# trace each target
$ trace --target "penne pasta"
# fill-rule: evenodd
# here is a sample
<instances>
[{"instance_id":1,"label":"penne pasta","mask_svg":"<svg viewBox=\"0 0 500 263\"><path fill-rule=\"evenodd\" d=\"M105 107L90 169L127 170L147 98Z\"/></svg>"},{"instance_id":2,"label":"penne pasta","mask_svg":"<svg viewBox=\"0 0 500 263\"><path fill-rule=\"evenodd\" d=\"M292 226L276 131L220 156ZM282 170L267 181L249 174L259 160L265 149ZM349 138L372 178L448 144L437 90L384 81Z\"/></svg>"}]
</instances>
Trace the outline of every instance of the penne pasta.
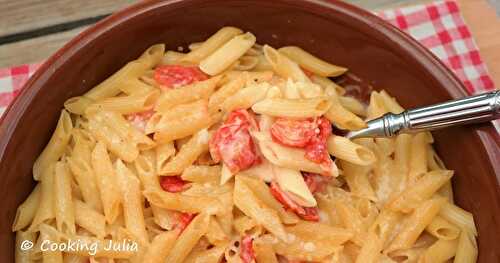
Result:
<instances>
[{"instance_id":1,"label":"penne pasta","mask_svg":"<svg viewBox=\"0 0 500 263\"><path fill-rule=\"evenodd\" d=\"M365 263L374 262L372 263L378 262L382 248L382 244L378 237L375 233L369 233L365 240L363 245L356 259L356 263Z\"/></svg>"},{"instance_id":2,"label":"penne pasta","mask_svg":"<svg viewBox=\"0 0 500 263\"><path fill-rule=\"evenodd\" d=\"M344 227L352 232L354 235L351 241L360 246L363 245L363 240L362 236L366 230L366 227L363 223L362 217L360 213L353 205L345 203L337 200L334 204L337 211Z\"/></svg>"},{"instance_id":3,"label":"penne pasta","mask_svg":"<svg viewBox=\"0 0 500 263\"><path fill-rule=\"evenodd\" d=\"M144 257L142 261L144 263L149 263L164 262L170 253L175 244L178 234L176 231L166 231L162 233L155 236L147 250Z\"/></svg>"},{"instance_id":4,"label":"penne pasta","mask_svg":"<svg viewBox=\"0 0 500 263\"><path fill-rule=\"evenodd\" d=\"M146 111L147 110L152 109L156 101L160 94L159 90L154 90L144 93L134 94L127 96L113 97L100 100L92 104L87 107L94 107L97 109L112 111L123 114L128 114Z\"/></svg>"},{"instance_id":5,"label":"penne pasta","mask_svg":"<svg viewBox=\"0 0 500 263\"><path fill-rule=\"evenodd\" d=\"M277 237L282 240L287 240L287 236L283 225L276 211L272 209L265 205L262 201L257 198L243 181L236 177L234 193L233 197L235 206L239 208L245 214L253 219Z\"/></svg>"},{"instance_id":6,"label":"penne pasta","mask_svg":"<svg viewBox=\"0 0 500 263\"><path fill-rule=\"evenodd\" d=\"M355 164L364 166L373 164L375 162L376 158L373 152L368 148L357 144L344 137L332 135L328 139L327 144L329 153L334 156L342 160Z\"/></svg>"},{"instance_id":7,"label":"penne pasta","mask_svg":"<svg viewBox=\"0 0 500 263\"><path fill-rule=\"evenodd\" d=\"M258 71L266 71L273 70L273 68L269 61L268 61L266 57L263 53L255 56L257 59L257 63L253 69L253 70Z\"/></svg>"},{"instance_id":8,"label":"penne pasta","mask_svg":"<svg viewBox=\"0 0 500 263\"><path fill-rule=\"evenodd\" d=\"M239 75L222 86L210 96L208 104L209 113L214 113L218 112L222 110L222 105L226 99L233 95L243 88L248 77L248 73Z\"/></svg>"},{"instance_id":9,"label":"penne pasta","mask_svg":"<svg viewBox=\"0 0 500 263\"><path fill-rule=\"evenodd\" d=\"M254 69L257 64L258 64L259 60L256 56L243 55L243 56L239 58L236 62L233 67L234 70L246 71ZM249 51L251 50L253 49L249 49Z\"/></svg>"},{"instance_id":10,"label":"penne pasta","mask_svg":"<svg viewBox=\"0 0 500 263\"><path fill-rule=\"evenodd\" d=\"M115 112L111 111L106 111L102 110L104 111L99 111L94 114L92 114L92 118L97 122L103 122L107 124L109 128L113 131L124 141L132 142L130 143L139 150L146 150L155 147L155 142L132 125L131 123L127 122L123 116ZM123 155L125 161L133 161L126 158L129 156L121 152L117 152L116 155ZM109 145L113 145L113 143L109 143ZM104 135L103 138L107 138Z\"/></svg>"},{"instance_id":11,"label":"penne pasta","mask_svg":"<svg viewBox=\"0 0 500 263\"><path fill-rule=\"evenodd\" d=\"M55 218L54 205L54 184L55 166L55 162L48 167L44 171L40 179L40 200L34 217L29 228L28 227L28 232L38 231L39 225L47 221Z\"/></svg>"},{"instance_id":12,"label":"penne pasta","mask_svg":"<svg viewBox=\"0 0 500 263\"><path fill-rule=\"evenodd\" d=\"M359 116L365 117L366 115L366 107L360 102L354 98L352 97L343 96L339 96L338 98L340 103L346 110L351 112Z\"/></svg>"},{"instance_id":13,"label":"penne pasta","mask_svg":"<svg viewBox=\"0 0 500 263\"><path fill-rule=\"evenodd\" d=\"M138 240L143 244L148 244L149 242L145 227L143 206L139 180L125 165L121 160L116 160L114 167L119 189L121 193L121 197L123 209L123 214L127 230Z\"/></svg>"},{"instance_id":14,"label":"penne pasta","mask_svg":"<svg viewBox=\"0 0 500 263\"><path fill-rule=\"evenodd\" d=\"M183 172L181 176L182 179L188 181L200 183L205 183L210 182L215 183L220 181L221 167L219 166L194 165L193 165L186 168Z\"/></svg>"},{"instance_id":15,"label":"penne pasta","mask_svg":"<svg viewBox=\"0 0 500 263\"><path fill-rule=\"evenodd\" d=\"M104 215L103 215L89 206L85 203L79 200L74 200L75 222L77 225L83 228L93 234L100 239L104 239L106 232L106 223Z\"/></svg>"},{"instance_id":16,"label":"penne pasta","mask_svg":"<svg viewBox=\"0 0 500 263\"><path fill-rule=\"evenodd\" d=\"M223 256L226 249L226 244L221 244L205 250L193 250L185 260L184 262L189 263L217 263L221 261Z\"/></svg>"},{"instance_id":17,"label":"penne pasta","mask_svg":"<svg viewBox=\"0 0 500 263\"><path fill-rule=\"evenodd\" d=\"M180 235L177 240L170 252L165 262L179 263L183 262L188 255L194 247L200 238L207 232L209 224L209 216L203 213L196 216L193 220L187 227Z\"/></svg>"},{"instance_id":18,"label":"penne pasta","mask_svg":"<svg viewBox=\"0 0 500 263\"><path fill-rule=\"evenodd\" d=\"M185 64L192 64L192 63L185 61L187 62L181 62L181 60L183 60L186 55L186 54L183 53L170 50L166 51L163 57L160 62L161 65L168 65Z\"/></svg>"},{"instance_id":19,"label":"penne pasta","mask_svg":"<svg viewBox=\"0 0 500 263\"><path fill-rule=\"evenodd\" d=\"M64 106L67 111L74 114L83 115L88 107L95 102L91 99L84 96L76 96L78 97L73 97L69 99L64 102Z\"/></svg>"},{"instance_id":20,"label":"penne pasta","mask_svg":"<svg viewBox=\"0 0 500 263\"><path fill-rule=\"evenodd\" d=\"M158 189L146 189L143 194L149 202L158 207L173 210L179 211L187 213L197 213L204 212L210 214L215 214L220 212L224 210L221 203L216 198L204 196L190 196L184 195L177 193L171 193Z\"/></svg>"},{"instance_id":21,"label":"penne pasta","mask_svg":"<svg viewBox=\"0 0 500 263\"><path fill-rule=\"evenodd\" d=\"M12 231L20 231L30 225L34 218L37 212L38 207L40 206L41 196L41 184L39 183L30 194L27 198L17 209L15 218L12 227Z\"/></svg>"},{"instance_id":22,"label":"penne pasta","mask_svg":"<svg viewBox=\"0 0 500 263\"><path fill-rule=\"evenodd\" d=\"M189 46L188 47L190 51L192 51L199 48L203 43L204 42L196 42L189 44Z\"/></svg>"},{"instance_id":23,"label":"penne pasta","mask_svg":"<svg viewBox=\"0 0 500 263\"><path fill-rule=\"evenodd\" d=\"M335 77L341 75L347 71L347 68L336 66L325 61L320 59L313 55L296 46L287 46L279 49L279 52L283 54L298 64L303 68L313 73L323 77Z\"/></svg>"},{"instance_id":24,"label":"penne pasta","mask_svg":"<svg viewBox=\"0 0 500 263\"><path fill-rule=\"evenodd\" d=\"M126 82L132 79L137 78L143 74L146 70L150 68L150 65L136 61L132 61L127 64L122 68L104 81L90 90L83 95L92 100L97 100L112 97L118 95L121 91L121 86Z\"/></svg>"},{"instance_id":25,"label":"penne pasta","mask_svg":"<svg viewBox=\"0 0 500 263\"><path fill-rule=\"evenodd\" d=\"M401 220L403 216L400 212L394 212L388 209L383 209L379 214L373 224L370 226L369 231L374 233L378 236L378 240L381 244L382 249L385 249L392 240L396 235L399 227L398 224Z\"/></svg>"},{"instance_id":26,"label":"penne pasta","mask_svg":"<svg viewBox=\"0 0 500 263\"><path fill-rule=\"evenodd\" d=\"M286 56L281 53L277 50L268 45L264 45L263 49L264 55L267 61L272 67L274 72L280 76L286 79L291 79L295 81L306 82L311 82L306 75L296 62L292 61Z\"/></svg>"},{"instance_id":27,"label":"penne pasta","mask_svg":"<svg viewBox=\"0 0 500 263\"><path fill-rule=\"evenodd\" d=\"M125 81L120 85L120 89L124 94L132 96L133 95L140 95L148 93L157 91L156 87L157 87L156 81L155 83L153 79L146 79L145 75L140 77L131 79ZM98 101L107 100L106 98L104 99L98 99ZM134 98L134 100L139 100L135 98ZM137 102L136 102L132 104L137 104ZM123 107L121 107L122 109L123 111Z\"/></svg>"},{"instance_id":28,"label":"penne pasta","mask_svg":"<svg viewBox=\"0 0 500 263\"><path fill-rule=\"evenodd\" d=\"M111 124L105 120L103 116L94 117L96 118L91 118L89 122L89 129L93 136L97 138L108 149L114 154L126 161L130 162L136 159L139 154L139 150L136 144L128 138L124 138L122 134L111 126Z\"/></svg>"},{"instance_id":29,"label":"penne pasta","mask_svg":"<svg viewBox=\"0 0 500 263\"><path fill-rule=\"evenodd\" d=\"M427 158L426 156L427 152L427 148L428 138L426 133L418 133L413 137L410 149L411 155L409 165L409 184L413 184L427 172Z\"/></svg>"},{"instance_id":30,"label":"penne pasta","mask_svg":"<svg viewBox=\"0 0 500 263\"><path fill-rule=\"evenodd\" d=\"M211 244L220 244L229 241L227 236L214 216L211 216L209 226L207 230L206 237Z\"/></svg>"},{"instance_id":31,"label":"penne pasta","mask_svg":"<svg viewBox=\"0 0 500 263\"><path fill-rule=\"evenodd\" d=\"M202 71L209 75L213 76L218 74L229 68L234 63L241 57L255 44L256 38L252 33L247 32L247 33L235 36L216 50L211 54L202 60L200 62L199 66Z\"/></svg>"},{"instance_id":32,"label":"penne pasta","mask_svg":"<svg viewBox=\"0 0 500 263\"><path fill-rule=\"evenodd\" d=\"M476 262L477 261L478 253L478 249L476 241L474 237L470 232L466 231L461 231L461 232L456 249L456 252L455 257L453 262L456 263Z\"/></svg>"},{"instance_id":33,"label":"penne pasta","mask_svg":"<svg viewBox=\"0 0 500 263\"><path fill-rule=\"evenodd\" d=\"M252 110L257 113L262 114L273 116L279 116L295 118L302 118L317 117L322 115L331 107L331 103L328 99L324 98L304 99L284 99L274 98L272 99L265 99L257 103L252 106Z\"/></svg>"},{"instance_id":34,"label":"penne pasta","mask_svg":"<svg viewBox=\"0 0 500 263\"><path fill-rule=\"evenodd\" d=\"M370 101L367 110L367 120L371 120L380 117L389 111L386 107L386 106L381 96L378 92L375 91L371 93L370 97Z\"/></svg>"},{"instance_id":35,"label":"penne pasta","mask_svg":"<svg viewBox=\"0 0 500 263\"><path fill-rule=\"evenodd\" d=\"M478 235L477 231L472 214L453 204L448 202L443 205L439 215L444 219L448 221L454 225L464 229L474 236Z\"/></svg>"},{"instance_id":36,"label":"penne pasta","mask_svg":"<svg viewBox=\"0 0 500 263\"><path fill-rule=\"evenodd\" d=\"M265 205L269 207L278 212L279 216L281 220L284 224L294 224L298 222L298 217L294 214L286 211L283 207L272 195L269 190L269 188L262 180L256 179L251 176L247 176L242 174L238 174L239 180L243 181L249 187L259 200L265 203Z\"/></svg>"},{"instance_id":37,"label":"penne pasta","mask_svg":"<svg viewBox=\"0 0 500 263\"><path fill-rule=\"evenodd\" d=\"M267 242L261 239L257 239L254 243L253 247L255 254L256 261L260 263L260 262L265 263L277 263L279 262L277 258L277 256L274 250L273 246L271 242Z\"/></svg>"},{"instance_id":38,"label":"penne pasta","mask_svg":"<svg viewBox=\"0 0 500 263\"><path fill-rule=\"evenodd\" d=\"M432 221L434 219L445 202L444 198L434 198L426 201L420 204L414 211L406 221L402 227L398 234L386 250L386 252L390 252L398 250L411 248L411 247L415 242L418 238L418 237L424 230Z\"/></svg>"},{"instance_id":39,"label":"penne pasta","mask_svg":"<svg viewBox=\"0 0 500 263\"><path fill-rule=\"evenodd\" d=\"M453 240L458 238L460 233L460 229L456 226L439 216L436 216L430 224L426 227L426 231L437 238L443 240Z\"/></svg>"},{"instance_id":40,"label":"penne pasta","mask_svg":"<svg viewBox=\"0 0 500 263\"><path fill-rule=\"evenodd\" d=\"M300 205L306 207L315 207L317 204L315 199L309 189L300 172L292 169L284 168L276 166L273 166L273 171L276 182L279 184L280 188L290 195L293 200Z\"/></svg>"},{"instance_id":41,"label":"penne pasta","mask_svg":"<svg viewBox=\"0 0 500 263\"><path fill-rule=\"evenodd\" d=\"M330 102L331 100L330 106L326 112L325 111L325 116L328 120L341 129L352 130L358 130L366 127L366 123L360 118L353 113L344 108L339 99L335 96L330 96Z\"/></svg>"},{"instance_id":42,"label":"penne pasta","mask_svg":"<svg viewBox=\"0 0 500 263\"><path fill-rule=\"evenodd\" d=\"M270 85L266 83L261 83L263 84L258 84L252 85L240 90L230 97L228 98L222 103L221 108L226 112L230 112L236 109L247 109L265 98L270 88Z\"/></svg>"},{"instance_id":43,"label":"penne pasta","mask_svg":"<svg viewBox=\"0 0 500 263\"><path fill-rule=\"evenodd\" d=\"M388 111L393 113L398 114L404 111L404 110L394 98L390 97L388 93L384 90L383 90L379 92L380 96L380 97L385 107Z\"/></svg>"},{"instance_id":44,"label":"penne pasta","mask_svg":"<svg viewBox=\"0 0 500 263\"><path fill-rule=\"evenodd\" d=\"M183 57L181 61L195 63L199 63L213 53L219 48L225 44L234 37L243 33L240 29L233 27L223 27L213 35L202 43L194 50L193 50L185 56Z\"/></svg>"},{"instance_id":45,"label":"penne pasta","mask_svg":"<svg viewBox=\"0 0 500 263\"><path fill-rule=\"evenodd\" d=\"M118 218L120 211L120 205L122 202L116 180L116 175L108 153L106 147L100 142L98 142L95 147L92 153L92 166L95 171L99 171L96 175L97 186L102 200L102 204L106 221L111 224Z\"/></svg>"},{"instance_id":46,"label":"penne pasta","mask_svg":"<svg viewBox=\"0 0 500 263\"><path fill-rule=\"evenodd\" d=\"M208 145L209 135L207 130L201 130L188 141L170 161L166 163L164 167L157 172L161 175L176 175L180 174L188 167L204 152L208 150Z\"/></svg>"},{"instance_id":47,"label":"penne pasta","mask_svg":"<svg viewBox=\"0 0 500 263\"><path fill-rule=\"evenodd\" d=\"M353 235L351 231L345 229L332 227L324 224L303 221L293 226L287 227L286 231L291 238L288 242L279 240L272 245L277 254L283 255L291 259L298 260L319 261L324 259L329 255L333 253L339 248L336 248L349 240Z\"/></svg>"},{"instance_id":48,"label":"penne pasta","mask_svg":"<svg viewBox=\"0 0 500 263\"><path fill-rule=\"evenodd\" d=\"M158 171L163 170L165 166L174 156L176 152L176 150L173 142L169 142L157 146L155 150L156 164L155 170Z\"/></svg>"},{"instance_id":49,"label":"penne pasta","mask_svg":"<svg viewBox=\"0 0 500 263\"><path fill-rule=\"evenodd\" d=\"M102 212L103 208L102 203L98 189L97 182L97 177L93 170L91 166L91 156L90 149L88 149L88 160L83 160L83 158L79 158L76 156L67 159L68 165L77 184L79 188L84 201L89 204L92 208L98 211Z\"/></svg>"},{"instance_id":50,"label":"penne pasta","mask_svg":"<svg viewBox=\"0 0 500 263\"><path fill-rule=\"evenodd\" d=\"M33 166L33 175L34 179L38 181L45 169L47 169L51 164L56 162L63 155L66 148L70 140L72 132L73 127L72 122L68 111L62 110L61 114L58 121L56 128L52 136L47 145L42 152L35 162Z\"/></svg>"},{"instance_id":51,"label":"penne pasta","mask_svg":"<svg viewBox=\"0 0 500 263\"><path fill-rule=\"evenodd\" d=\"M65 162L57 162L55 166L54 185L54 209L57 229L61 232L66 234L73 235L76 233L75 222L75 216L74 207L71 190L71 179L67 165Z\"/></svg>"},{"instance_id":52,"label":"penne pasta","mask_svg":"<svg viewBox=\"0 0 500 263\"><path fill-rule=\"evenodd\" d=\"M221 78L220 76L216 76L204 81L196 82L192 84L182 87L183 88L169 89L162 92L156 103L154 110L162 112L172 108L173 107L182 104L193 102L202 99L207 99L214 91L217 85Z\"/></svg>"},{"instance_id":53,"label":"penne pasta","mask_svg":"<svg viewBox=\"0 0 500 263\"><path fill-rule=\"evenodd\" d=\"M159 63L163 56L165 52L165 45L163 44L155 44L146 49L136 61L140 63L144 64L149 68L151 68L155 66Z\"/></svg>"},{"instance_id":54,"label":"penne pasta","mask_svg":"<svg viewBox=\"0 0 500 263\"><path fill-rule=\"evenodd\" d=\"M421 258L419 262L425 263L430 262L445 262L449 260L454 257L457 252L457 240L445 240L439 239L425 251Z\"/></svg>"},{"instance_id":55,"label":"penne pasta","mask_svg":"<svg viewBox=\"0 0 500 263\"><path fill-rule=\"evenodd\" d=\"M390 208L395 211L409 212L421 203L432 196L442 185L452 177L453 172L448 170L442 170L438 171L429 172L416 182L414 186L402 193L399 196L389 203Z\"/></svg>"},{"instance_id":56,"label":"penne pasta","mask_svg":"<svg viewBox=\"0 0 500 263\"><path fill-rule=\"evenodd\" d=\"M340 164L344 172L344 177L349 188L352 193L358 196L366 198L377 202L377 197L369 179L369 175L370 169L369 167L358 166L341 160Z\"/></svg>"},{"instance_id":57,"label":"penne pasta","mask_svg":"<svg viewBox=\"0 0 500 263\"><path fill-rule=\"evenodd\" d=\"M321 77L317 75L312 75L311 78L312 82L321 86L329 96L333 96L334 95L338 96L342 96L346 93L345 89L330 79L326 77Z\"/></svg>"}]
</instances>

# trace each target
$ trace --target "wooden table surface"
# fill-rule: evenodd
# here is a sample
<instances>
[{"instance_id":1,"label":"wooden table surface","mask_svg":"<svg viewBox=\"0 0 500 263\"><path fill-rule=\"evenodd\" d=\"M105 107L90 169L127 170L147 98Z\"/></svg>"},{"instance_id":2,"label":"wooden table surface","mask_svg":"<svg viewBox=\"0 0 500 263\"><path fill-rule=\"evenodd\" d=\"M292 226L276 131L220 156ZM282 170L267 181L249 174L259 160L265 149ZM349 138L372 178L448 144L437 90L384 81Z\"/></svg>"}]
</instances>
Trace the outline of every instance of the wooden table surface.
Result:
<instances>
[{"instance_id":1,"label":"wooden table surface","mask_svg":"<svg viewBox=\"0 0 500 263\"><path fill-rule=\"evenodd\" d=\"M65 44L69 40L92 24L115 11L137 2L132 0L0 0L0 67L5 67L28 63L41 62ZM496 13L494 6L500 7L500 0L458 0L467 23L470 27L478 45L482 56L488 66L495 83L500 83L500 19ZM346 1L370 10L377 10L431 2L431 0L346 0Z\"/></svg>"}]
</instances>

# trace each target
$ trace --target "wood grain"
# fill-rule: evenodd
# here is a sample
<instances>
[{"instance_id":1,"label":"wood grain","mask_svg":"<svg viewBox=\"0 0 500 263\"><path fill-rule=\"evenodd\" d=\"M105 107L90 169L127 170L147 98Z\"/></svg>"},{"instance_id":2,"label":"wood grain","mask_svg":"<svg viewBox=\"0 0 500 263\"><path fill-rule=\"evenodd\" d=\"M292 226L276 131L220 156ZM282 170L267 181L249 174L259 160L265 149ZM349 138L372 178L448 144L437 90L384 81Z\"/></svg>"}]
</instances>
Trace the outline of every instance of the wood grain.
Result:
<instances>
[{"instance_id":1,"label":"wood grain","mask_svg":"<svg viewBox=\"0 0 500 263\"><path fill-rule=\"evenodd\" d=\"M23 64L32 63L37 63L42 62L54 53L66 43L82 31L88 27L79 28L64 32L18 42L2 45L0 45L0 67L6 67Z\"/></svg>"},{"instance_id":2,"label":"wood grain","mask_svg":"<svg viewBox=\"0 0 500 263\"><path fill-rule=\"evenodd\" d=\"M13 0L0 0L0 19L1 23L0 30L0 36L10 35L16 33L29 31L49 26L107 14L111 13L135 2L134 0Z\"/></svg>"},{"instance_id":3,"label":"wood grain","mask_svg":"<svg viewBox=\"0 0 500 263\"><path fill-rule=\"evenodd\" d=\"M492 6L484 0L458 0L460 7L465 20L472 32L472 34L480 50L481 56L486 63L489 71L497 88L500 88L500 20Z\"/></svg>"}]
</instances>

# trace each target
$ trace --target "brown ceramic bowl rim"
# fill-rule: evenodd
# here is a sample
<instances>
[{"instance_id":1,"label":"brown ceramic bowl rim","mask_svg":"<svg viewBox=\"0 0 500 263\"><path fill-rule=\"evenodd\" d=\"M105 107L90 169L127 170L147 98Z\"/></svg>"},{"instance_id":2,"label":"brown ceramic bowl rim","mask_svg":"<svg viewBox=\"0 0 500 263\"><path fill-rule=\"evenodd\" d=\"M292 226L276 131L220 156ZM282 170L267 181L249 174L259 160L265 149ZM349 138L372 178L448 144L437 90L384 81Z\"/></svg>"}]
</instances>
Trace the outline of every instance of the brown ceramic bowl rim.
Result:
<instances>
[{"instance_id":1,"label":"brown ceramic bowl rim","mask_svg":"<svg viewBox=\"0 0 500 263\"><path fill-rule=\"evenodd\" d=\"M95 24L75 37L44 62L27 82L20 93L8 107L0 120L0 161L2 161L8 144L19 121L24 114L31 102L41 91L46 81L80 49L94 40L97 36L104 34L125 21L153 9L172 5L183 4L192 5L201 3L206 4L214 0L157 0L141 2L117 12ZM307 5L322 8L325 12L336 11L343 13L379 32L392 41L398 43L405 52L413 59L424 66L429 73L433 75L452 98L459 98L467 95L463 84L442 62L426 48L410 36L372 13L341 1L311 0L273 0L274 3L283 3L306 11L302 6ZM495 145L490 145L492 141L479 131L472 131L478 136L485 151L497 175L497 181L500 185L500 165L496 166L491 160L495 160ZM492 124L486 124L481 127L482 131L494 136L498 142L498 136ZM227 2L245 2L250 0L227 0Z\"/></svg>"}]
</instances>

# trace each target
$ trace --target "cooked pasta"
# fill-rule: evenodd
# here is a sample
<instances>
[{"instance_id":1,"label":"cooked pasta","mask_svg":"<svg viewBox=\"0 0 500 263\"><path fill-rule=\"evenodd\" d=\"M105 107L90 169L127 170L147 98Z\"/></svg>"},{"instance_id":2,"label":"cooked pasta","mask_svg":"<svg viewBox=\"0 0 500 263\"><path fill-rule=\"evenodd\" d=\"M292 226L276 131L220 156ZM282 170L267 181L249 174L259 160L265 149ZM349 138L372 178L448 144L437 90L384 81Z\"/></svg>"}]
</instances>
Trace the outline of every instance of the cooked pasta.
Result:
<instances>
[{"instance_id":1,"label":"cooked pasta","mask_svg":"<svg viewBox=\"0 0 500 263\"><path fill-rule=\"evenodd\" d=\"M454 204L451 182L453 171L447 170L432 146L431 133L403 134L393 138L370 138L351 140L343 136L344 132L364 128L367 121L389 112L400 112L404 109L385 91L372 91L369 102L360 101L329 77L341 76L348 69L321 59L296 46L278 48L257 44L255 36L234 27L224 27L204 41L190 44L188 53L165 49L163 44L155 45L87 93L66 100L53 136L33 165L33 175L37 183L33 191L19 207L12 228L16 235L15 262L185 262L189 263L368 262L474 262L478 254L476 241L477 231L472 214ZM61 245L71 241L81 242L82 248L75 251ZM21 250L24 240L35 244L32 250ZM55 242L55 249L43 249Z\"/></svg>"}]
</instances>

